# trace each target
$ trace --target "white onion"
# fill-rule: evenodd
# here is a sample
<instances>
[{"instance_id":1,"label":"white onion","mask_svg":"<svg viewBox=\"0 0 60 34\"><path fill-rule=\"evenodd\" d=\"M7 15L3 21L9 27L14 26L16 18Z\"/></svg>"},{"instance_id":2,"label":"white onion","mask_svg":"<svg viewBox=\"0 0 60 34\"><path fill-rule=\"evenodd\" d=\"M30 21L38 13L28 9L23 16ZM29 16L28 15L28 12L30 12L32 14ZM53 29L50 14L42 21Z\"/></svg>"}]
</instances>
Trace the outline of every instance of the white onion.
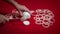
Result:
<instances>
[{"instance_id":1,"label":"white onion","mask_svg":"<svg viewBox=\"0 0 60 34\"><path fill-rule=\"evenodd\" d=\"M26 12L25 13L24 11L22 16L26 19L29 19L31 17L30 13Z\"/></svg>"}]
</instances>

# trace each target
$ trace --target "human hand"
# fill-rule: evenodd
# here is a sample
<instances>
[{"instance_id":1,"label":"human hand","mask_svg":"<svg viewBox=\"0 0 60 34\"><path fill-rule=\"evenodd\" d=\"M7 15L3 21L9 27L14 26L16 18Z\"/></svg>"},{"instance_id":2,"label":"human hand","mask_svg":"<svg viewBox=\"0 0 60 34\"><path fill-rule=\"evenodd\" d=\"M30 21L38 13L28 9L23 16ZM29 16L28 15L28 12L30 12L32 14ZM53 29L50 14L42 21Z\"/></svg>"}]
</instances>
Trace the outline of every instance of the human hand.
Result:
<instances>
[{"instance_id":1,"label":"human hand","mask_svg":"<svg viewBox=\"0 0 60 34\"><path fill-rule=\"evenodd\" d=\"M5 16L0 14L0 23L6 23L4 22L9 21L9 19Z\"/></svg>"},{"instance_id":2,"label":"human hand","mask_svg":"<svg viewBox=\"0 0 60 34\"><path fill-rule=\"evenodd\" d=\"M18 4L17 3L16 8L21 16L22 16L22 12L25 11L29 12L30 13L28 8L27 7L23 5Z\"/></svg>"},{"instance_id":3,"label":"human hand","mask_svg":"<svg viewBox=\"0 0 60 34\"><path fill-rule=\"evenodd\" d=\"M25 5L21 5L19 4L17 6L16 4L16 8L20 11L21 10L29 11L29 10Z\"/></svg>"}]
</instances>

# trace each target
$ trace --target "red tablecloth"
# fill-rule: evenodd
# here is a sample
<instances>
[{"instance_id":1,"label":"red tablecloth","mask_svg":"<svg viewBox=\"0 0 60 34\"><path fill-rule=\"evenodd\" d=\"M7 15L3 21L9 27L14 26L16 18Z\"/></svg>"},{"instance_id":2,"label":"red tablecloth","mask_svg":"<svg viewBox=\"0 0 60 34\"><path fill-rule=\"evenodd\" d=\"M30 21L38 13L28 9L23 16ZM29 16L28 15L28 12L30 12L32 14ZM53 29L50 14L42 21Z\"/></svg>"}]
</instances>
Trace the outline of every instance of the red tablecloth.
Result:
<instances>
[{"instance_id":1,"label":"red tablecloth","mask_svg":"<svg viewBox=\"0 0 60 34\"><path fill-rule=\"evenodd\" d=\"M60 1L58 0L16 0L18 3L26 6L31 10L42 9L48 9L52 11L53 11L53 12L55 16L55 23L53 24L54 25L48 28L47 29L42 27L43 26L37 25L35 24L33 19L31 17L30 21L32 23L28 26L24 26L22 22L19 20L11 20L2 26L0 26L0 34L60 34L60 25L59 21L60 21L59 19L60 15L59 17L60 13L59 15L60 7L59 8L60 4ZM0 1L0 12L8 14L9 12L10 14L12 10L16 8L15 7L8 3L1 0Z\"/></svg>"}]
</instances>

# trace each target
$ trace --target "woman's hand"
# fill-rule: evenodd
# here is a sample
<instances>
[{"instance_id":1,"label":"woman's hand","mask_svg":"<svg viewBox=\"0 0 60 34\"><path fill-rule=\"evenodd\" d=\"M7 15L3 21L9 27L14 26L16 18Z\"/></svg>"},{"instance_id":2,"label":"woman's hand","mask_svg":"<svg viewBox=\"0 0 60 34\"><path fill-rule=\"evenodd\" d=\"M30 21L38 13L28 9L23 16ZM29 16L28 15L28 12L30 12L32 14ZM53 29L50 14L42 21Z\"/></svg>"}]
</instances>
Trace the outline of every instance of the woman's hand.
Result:
<instances>
[{"instance_id":1,"label":"woman's hand","mask_svg":"<svg viewBox=\"0 0 60 34\"><path fill-rule=\"evenodd\" d=\"M16 4L16 8L21 16L22 16L22 12L25 11L29 12L29 10L26 6L18 4L17 6ZM21 12L21 10L22 10L22 11Z\"/></svg>"},{"instance_id":2,"label":"woman's hand","mask_svg":"<svg viewBox=\"0 0 60 34\"><path fill-rule=\"evenodd\" d=\"M7 2L11 4L15 7L16 7L16 8L21 16L22 16L22 11L20 10L28 11L29 13L29 9L25 6L18 3L14 0L6 0Z\"/></svg>"},{"instance_id":3,"label":"woman's hand","mask_svg":"<svg viewBox=\"0 0 60 34\"><path fill-rule=\"evenodd\" d=\"M30 10L25 6L18 3L14 0L5 0L11 4L17 9L20 16L23 16L23 11L26 11L30 13ZM25 20L27 19L22 19Z\"/></svg>"},{"instance_id":4,"label":"woman's hand","mask_svg":"<svg viewBox=\"0 0 60 34\"><path fill-rule=\"evenodd\" d=\"M22 5L18 4L17 6L16 4L16 9L17 7L18 11L22 10L29 11L29 9L24 5Z\"/></svg>"},{"instance_id":5,"label":"woman's hand","mask_svg":"<svg viewBox=\"0 0 60 34\"><path fill-rule=\"evenodd\" d=\"M6 23L4 22L9 21L9 19L5 16L0 14L0 23Z\"/></svg>"}]
</instances>

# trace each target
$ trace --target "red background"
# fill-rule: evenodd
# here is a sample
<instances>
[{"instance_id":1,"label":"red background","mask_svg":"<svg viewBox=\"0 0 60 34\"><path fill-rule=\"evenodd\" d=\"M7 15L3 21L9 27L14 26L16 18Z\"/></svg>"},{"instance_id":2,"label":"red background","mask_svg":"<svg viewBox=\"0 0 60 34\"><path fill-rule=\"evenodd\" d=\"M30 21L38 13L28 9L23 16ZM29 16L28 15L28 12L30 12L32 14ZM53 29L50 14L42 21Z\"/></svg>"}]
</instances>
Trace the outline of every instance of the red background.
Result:
<instances>
[{"instance_id":1,"label":"red background","mask_svg":"<svg viewBox=\"0 0 60 34\"><path fill-rule=\"evenodd\" d=\"M24 26L22 22L19 20L12 20L8 22L2 26L0 26L0 34L60 34L60 21L59 23L60 19L59 16L60 18L59 14L60 16L59 12L60 14L59 10L60 12L60 0L16 0L18 3L26 6L31 10L35 10L39 8L42 9L48 9L52 11L54 13L55 17L55 24L54 22L53 26L50 27L46 29L47 28L44 28L41 26L35 24L33 19L31 17L30 21L32 23L28 26ZM0 12L7 13L5 14L11 13L12 10L15 9L14 6L13 6L10 4L1 0L0 1Z\"/></svg>"}]
</instances>

